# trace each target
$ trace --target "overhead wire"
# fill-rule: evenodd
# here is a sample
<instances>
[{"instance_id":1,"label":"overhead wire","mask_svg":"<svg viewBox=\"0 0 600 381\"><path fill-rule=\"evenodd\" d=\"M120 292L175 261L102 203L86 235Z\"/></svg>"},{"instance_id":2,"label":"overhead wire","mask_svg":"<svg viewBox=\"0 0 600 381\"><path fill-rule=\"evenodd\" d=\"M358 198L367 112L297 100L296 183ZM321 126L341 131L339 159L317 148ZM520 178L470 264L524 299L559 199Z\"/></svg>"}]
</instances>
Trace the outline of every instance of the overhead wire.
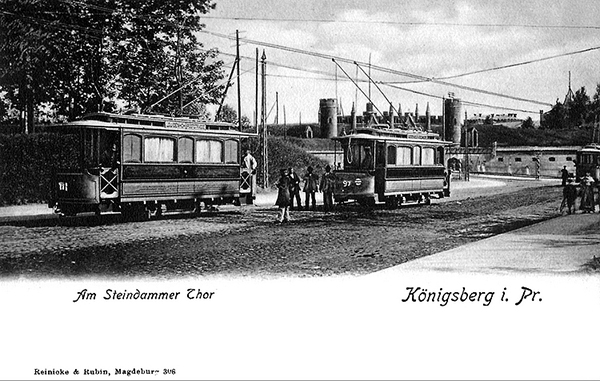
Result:
<instances>
[{"instance_id":1,"label":"overhead wire","mask_svg":"<svg viewBox=\"0 0 600 381\"><path fill-rule=\"evenodd\" d=\"M420 80L424 82L430 82L457 88L464 90L500 97L513 100L547 106L553 106L552 104L545 102L508 95L500 93L472 87L439 80L431 77L427 77L388 68L376 65L370 65L371 69L377 70L391 74L407 77ZM362 62L341 57L334 56L322 53L316 52L270 43L244 38L239 38L245 42L256 45L268 47L275 49L282 50L329 60L334 59L341 62L353 64L355 61L362 65L368 66L369 63ZM198 32L232 40L232 37L221 33L213 32L206 30L202 30Z\"/></svg>"},{"instance_id":2,"label":"overhead wire","mask_svg":"<svg viewBox=\"0 0 600 381\"><path fill-rule=\"evenodd\" d=\"M375 65L369 65L373 69L386 72L397 75L404 76L426 82L431 82L451 87L455 87L460 89L514 100L547 106L553 106L551 103L543 102L490 91L443 81L435 78L422 76L410 73L404 72ZM243 38L238 40L256 45L270 47L276 49L284 50L300 54L313 56L330 60L334 58L341 62L351 63L355 61L348 59L300 49ZM236 37L216 32L212 32L205 29L196 32L212 35L216 37L224 38L235 41ZM90 5L76 0L60 0L65 2L91 6L96 9L115 12L109 8ZM171 22L162 20L154 20L155 21L174 26L181 26ZM144 19L152 19L152 16L142 15L133 16ZM368 65L363 62L358 62L363 65Z\"/></svg>"},{"instance_id":3,"label":"overhead wire","mask_svg":"<svg viewBox=\"0 0 600 381\"><path fill-rule=\"evenodd\" d=\"M521 28L548 29L584 29L600 30L600 26L590 25L552 25L530 24L503 24L463 23L441 22L398 21L384 20L347 20L325 19L312 19L290 18L276 18L262 17L208 16L202 18L213 19L245 21L271 21L275 22L330 23L359 24L365 24L415 26L445 26L468 27L483 27L504 28L508 27Z\"/></svg>"},{"instance_id":4,"label":"overhead wire","mask_svg":"<svg viewBox=\"0 0 600 381\"><path fill-rule=\"evenodd\" d=\"M569 55L578 54L594 50L600 49L600 46L561 54L528 61L475 71L447 77L427 77L383 67L376 65L371 65L371 68L391 74L409 77L417 81L405 82L399 82L401 83L431 82L447 86L460 88L461 89L509 99L519 101L532 103L547 106L553 106L553 104L514 96L490 91L457 84L446 82L443 80L463 77L469 75L523 65L538 62ZM347 59L290 47L253 40L245 38L241 38L240 40L251 44L289 51L295 53L330 59L335 58L343 62L351 62L355 61ZM74 4L78 4L106 12L114 13L115 10L90 4L75 0L59 0L67 3ZM235 39L235 37L200 29L199 33L206 33L218 37L230 39ZM157 22L172 25L178 25L171 22L162 20L155 20L153 16L139 15L134 15L134 17L145 19L152 19ZM273 63L269 62L271 65L289 68L295 70L308 71L305 69L301 69L287 65ZM329 75L329 73L314 70L313 72L322 75ZM490 24L470 24L470 26L490 26ZM571 26L542 26L545 27L565 27L569 28ZM204 15L204 19L212 17ZM386 85L392 83L379 82ZM219 54L228 54L223 52L219 52ZM433 25L436 23L427 23ZM407 91L410 89L403 89Z\"/></svg>"}]
</instances>

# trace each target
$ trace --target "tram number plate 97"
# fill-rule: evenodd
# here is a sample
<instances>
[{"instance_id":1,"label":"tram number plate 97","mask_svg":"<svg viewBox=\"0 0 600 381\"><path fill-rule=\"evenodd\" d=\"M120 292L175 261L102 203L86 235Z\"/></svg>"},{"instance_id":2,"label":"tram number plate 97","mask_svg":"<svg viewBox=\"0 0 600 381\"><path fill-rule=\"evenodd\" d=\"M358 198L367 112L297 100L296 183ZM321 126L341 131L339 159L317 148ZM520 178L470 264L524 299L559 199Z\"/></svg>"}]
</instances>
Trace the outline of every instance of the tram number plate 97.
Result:
<instances>
[{"instance_id":1,"label":"tram number plate 97","mask_svg":"<svg viewBox=\"0 0 600 381\"><path fill-rule=\"evenodd\" d=\"M349 180L343 180L343 187L346 188L344 187L349 187L351 186L353 182Z\"/></svg>"},{"instance_id":2,"label":"tram number plate 97","mask_svg":"<svg viewBox=\"0 0 600 381\"><path fill-rule=\"evenodd\" d=\"M58 187L60 191L64 191L67 192L68 190L68 183L66 182L58 182Z\"/></svg>"}]
</instances>

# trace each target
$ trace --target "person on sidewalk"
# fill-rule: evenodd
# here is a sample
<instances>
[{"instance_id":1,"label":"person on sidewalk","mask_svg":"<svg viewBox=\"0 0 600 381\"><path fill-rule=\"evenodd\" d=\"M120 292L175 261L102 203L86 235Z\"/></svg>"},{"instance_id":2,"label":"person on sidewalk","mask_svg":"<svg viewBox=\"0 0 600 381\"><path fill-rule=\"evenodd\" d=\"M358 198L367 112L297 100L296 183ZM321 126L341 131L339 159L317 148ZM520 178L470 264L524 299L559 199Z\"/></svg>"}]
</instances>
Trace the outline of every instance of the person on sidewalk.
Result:
<instances>
[{"instance_id":1,"label":"person on sidewalk","mask_svg":"<svg viewBox=\"0 0 600 381\"><path fill-rule=\"evenodd\" d=\"M330 165L326 165L325 169L325 173L322 175L320 183L320 189L323 194L323 198L324 212L327 213L333 210L333 193L335 181L334 175L331 171Z\"/></svg>"},{"instance_id":2,"label":"person on sidewalk","mask_svg":"<svg viewBox=\"0 0 600 381\"><path fill-rule=\"evenodd\" d=\"M289 209L290 205L290 194L289 190L290 186L290 178L288 172L284 169L280 169L280 177L276 184L278 190L278 194L277 199L275 204L279 207L280 214L277 222L281 223L290 221Z\"/></svg>"},{"instance_id":3,"label":"person on sidewalk","mask_svg":"<svg viewBox=\"0 0 600 381\"><path fill-rule=\"evenodd\" d=\"M585 213L593 213L595 209L594 196L594 184L595 182L588 171L585 176L581 181L581 198L580 209Z\"/></svg>"},{"instance_id":4,"label":"person on sidewalk","mask_svg":"<svg viewBox=\"0 0 600 381\"><path fill-rule=\"evenodd\" d=\"M565 165L561 171L562 187L566 186L567 182L567 180L569 177L569 171L568 171L566 166Z\"/></svg>"},{"instance_id":5,"label":"person on sidewalk","mask_svg":"<svg viewBox=\"0 0 600 381\"><path fill-rule=\"evenodd\" d=\"M315 194L318 190L318 183L319 179L318 175L313 173L313 169L312 166L307 166L307 173L303 176L304 182L305 202L305 206L306 210L309 210L309 198L312 202L312 210L316 209L316 199Z\"/></svg>"},{"instance_id":6,"label":"person on sidewalk","mask_svg":"<svg viewBox=\"0 0 600 381\"><path fill-rule=\"evenodd\" d=\"M577 196L577 189L573 182L569 177L566 181L566 185L563 189L563 199L560 210L562 212L566 207L569 215L575 212L575 203Z\"/></svg>"},{"instance_id":7,"label":"person on sidewalk","mask_svg":"<svg viewBox=\"0 0 600 381\"><path fill-rule=\"evenodd\" d=\"M301 180L297 173L296 174L294 170L291 166L288 170L290 181L290 210L294 210L294 201L295 199L298 209L300 210L302 209L300 193L300 184Z\"/></svg>"}]
</instances>

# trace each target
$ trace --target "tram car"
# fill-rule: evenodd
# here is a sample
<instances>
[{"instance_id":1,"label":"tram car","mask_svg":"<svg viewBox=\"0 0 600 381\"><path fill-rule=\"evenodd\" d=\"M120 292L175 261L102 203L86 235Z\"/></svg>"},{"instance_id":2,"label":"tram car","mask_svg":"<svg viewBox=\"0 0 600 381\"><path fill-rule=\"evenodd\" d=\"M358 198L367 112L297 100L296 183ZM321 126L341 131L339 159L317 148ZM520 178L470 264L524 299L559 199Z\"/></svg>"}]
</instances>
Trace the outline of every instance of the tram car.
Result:
<instances>
[{"instance_id":1,"label":"tram car","mask_svg":"<svg viewBox=\"0 0 600 381\"><path fill-rule=\"evenodd\" d=\"M387 126L372 125L368 127L358 128L351 134L333 139L341 143L343 151L343 167L334 171L336 180L334 188L334 199L337 203L351 201L366 205L373 205L377 202L384 202L391 208L407 203L430 203L432 198L441 198L450 196L450 178L444 165L445 159L445 147L452 143L441 140L436 133L413 130L391 129Z\"/></svg>"},{"instance_id":2,"label":"tram car","mask_svg":"<svg viewBox=\"0 0 600 381\"><path fill-rule=\"evenodd\" d=\"M596 182L600 181L600 144L592 143L583 147L577 152L576 161L576 179L578 183L588 172L594 178Z\"/></svg>"},{"instance_id":3,"label":"tram car","mask_svg":"<svg viewBox=\"0 0 600 381\"><path fill-rule=\"evenodd\" d=\"M83 212L93 212L100 214L107 212L120 212L127 219L141 220L170 211L200 211L203 203L206 208L225 203L238 203L241 196L254 191L251 187L250 175L241 166L241 139L254 135L237 131L232 123L210 122L187 118L179 118L150 115L125 115L105 113L95 113L71 123L50 126L48 130L61 136L72 135L64 141L74 141L79 146L77 163L69 170L54 169L53 174L50 204L59 215L73 215Z\"/></svg>"}]
</instances>

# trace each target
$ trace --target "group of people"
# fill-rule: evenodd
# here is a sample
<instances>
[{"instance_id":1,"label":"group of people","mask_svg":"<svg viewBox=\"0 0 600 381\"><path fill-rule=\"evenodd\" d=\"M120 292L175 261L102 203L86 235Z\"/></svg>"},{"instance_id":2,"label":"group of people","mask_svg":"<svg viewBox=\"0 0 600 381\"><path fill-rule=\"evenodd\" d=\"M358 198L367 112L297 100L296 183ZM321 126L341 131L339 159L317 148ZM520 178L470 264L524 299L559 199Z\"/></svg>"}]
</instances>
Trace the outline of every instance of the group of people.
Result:
<instances>
[{"instance_id":1,"label":"group of people","mask_svg":"<svg viewBox=\"0 0 600 381\"><path fill-rule=\"evenodd\" d=\"M600 203L600 182L597 183L588 171L582 179L580 183L581 190L579 191L572 177L568 176L565 176L563 171L562 183L563 187L563 199L560 210L562 211L566 209L569 215L570 214L574 213L576 208L576 200L580 192L581 197L579 209L584 213L594 213L596 204ZM598 201L596 201L594 194L594 189L597 185L598 189Z\"/></svg>"},{"instance_id":2,"label":"group of people","mask_svg":"<svg viewBox=\"0 0 600 381\"><path fill-rule=\"evenodd\" d=\"M279 207L280 212L277 222L281 223L290 221L289 211L294 209L294 202L297 207L300 211L302 208L300 193L302 179L304 182L304 186L302 190L305 194L305 201L304 206L305 210L310 210L312 204L312 210L316 210L316 192L323 192L323 210L327 213L333 210L333 194L335 178L330 165L326 165L324 174L319 177L311 166L308 166L306 173L302 178L291 168L280 170L280 177L276 183L278 191L277 199L275 204Z\"/></svg>"}]
</instances>

